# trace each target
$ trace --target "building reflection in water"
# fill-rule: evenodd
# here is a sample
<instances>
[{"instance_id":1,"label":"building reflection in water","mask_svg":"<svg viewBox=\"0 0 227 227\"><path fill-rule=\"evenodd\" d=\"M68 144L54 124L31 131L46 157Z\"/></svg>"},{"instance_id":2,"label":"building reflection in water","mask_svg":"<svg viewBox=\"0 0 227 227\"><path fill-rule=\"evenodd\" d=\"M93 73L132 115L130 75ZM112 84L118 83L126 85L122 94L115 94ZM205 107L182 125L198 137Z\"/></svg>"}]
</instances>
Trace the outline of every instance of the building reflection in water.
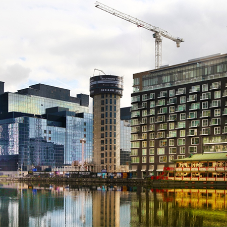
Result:
<instances>
[{"instance_id":1,"label":"building reflection in water","mask_svg":"<svg viewBox=\"0 0 227 227\"><path fill-rule=\"evenodd\" d=\"M143 226L227 226L227 190L209 189L147 189L140 187L95 186L85 187L73 186L67 185L63 186L49 185L37 185L29 186L25 184L8 183L0 185L0 226L35 226L39 227L88 226L108 226L123 227L130 226L134 227Z\"/></svg>"}]
</instances>

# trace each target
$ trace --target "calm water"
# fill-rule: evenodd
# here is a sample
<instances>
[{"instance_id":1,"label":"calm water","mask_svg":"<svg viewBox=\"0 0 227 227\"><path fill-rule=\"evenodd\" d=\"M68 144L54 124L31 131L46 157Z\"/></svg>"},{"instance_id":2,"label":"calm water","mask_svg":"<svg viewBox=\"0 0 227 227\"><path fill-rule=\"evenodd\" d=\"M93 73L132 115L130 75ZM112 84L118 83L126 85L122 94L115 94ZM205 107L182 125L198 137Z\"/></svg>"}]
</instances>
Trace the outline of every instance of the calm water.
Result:
<instances>
[{"instance_id":1,"label":"calm water","mask_svg":"<svg viewBox=\"0 0 227 227\"><path fill-rule=\"evenodd\" d=\"M156 190L140 187L120 187L116 186L82 187L71 185L32 185L12 183L1 183L0 188L0 226L3 227L7 226L14 227L20 226L24 227L29 226L45 227L84 226L93 226L97 227L106 226L119 226L124 227L131 226L135 227L142 226L205 226L227 226L227 190L203 189L163 189Z\"/></svg>"}]
</instances>

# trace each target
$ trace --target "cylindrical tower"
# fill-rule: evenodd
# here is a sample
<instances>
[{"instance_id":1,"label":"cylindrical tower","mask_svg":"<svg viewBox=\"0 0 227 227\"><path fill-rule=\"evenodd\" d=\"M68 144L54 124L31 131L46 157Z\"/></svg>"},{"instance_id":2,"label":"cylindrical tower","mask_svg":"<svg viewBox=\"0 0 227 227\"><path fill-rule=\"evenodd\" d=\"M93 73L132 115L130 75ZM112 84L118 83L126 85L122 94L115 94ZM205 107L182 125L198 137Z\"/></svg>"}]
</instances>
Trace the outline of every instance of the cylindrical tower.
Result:
<instances>
[{"instance_id":1,"label":"cylindrical tower","mask_svg":"<svg viewBox=\"0 0 227 227\"><path fill-rule=\"evenodd\" d=\"M100 171L115 172L120 170L120 98L122 97L123 89L123 77L116 76L110 75L101 75L99 76L94 76L90 78L90 95L93 99L93 158L95 166L95 171Z\"/></svg>"}]
</instances>

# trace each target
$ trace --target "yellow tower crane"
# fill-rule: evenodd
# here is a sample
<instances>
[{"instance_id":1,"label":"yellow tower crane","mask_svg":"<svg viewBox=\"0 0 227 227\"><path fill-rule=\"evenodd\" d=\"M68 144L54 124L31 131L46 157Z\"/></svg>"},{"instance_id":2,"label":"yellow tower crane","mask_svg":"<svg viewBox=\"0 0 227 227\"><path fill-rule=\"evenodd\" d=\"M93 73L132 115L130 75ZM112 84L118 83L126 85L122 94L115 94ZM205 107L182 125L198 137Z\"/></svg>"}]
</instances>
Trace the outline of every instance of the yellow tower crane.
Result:
<instances>
[{"instance_id":1,"label":"yellow tower crane","mask_svg":"<svg viewBox=\"0 0 227 227\"><path fill-rule=\"evenodd\" d=\"M155 37L155 67L156 69L160 67L162 63L162 37L164 37L176 42L177 47L180 47L180 43L185 41L183 39L178 37L174 37L166 31L157 27L147 23L143 21L126 14L123 13L105 5L99 2L95 2L95 7L96 7L111 14L127 21L136 25L138 26L136 27L140 27L148 30L154 32L153 37L154 39Z\"/></svg>"}]
</instances>

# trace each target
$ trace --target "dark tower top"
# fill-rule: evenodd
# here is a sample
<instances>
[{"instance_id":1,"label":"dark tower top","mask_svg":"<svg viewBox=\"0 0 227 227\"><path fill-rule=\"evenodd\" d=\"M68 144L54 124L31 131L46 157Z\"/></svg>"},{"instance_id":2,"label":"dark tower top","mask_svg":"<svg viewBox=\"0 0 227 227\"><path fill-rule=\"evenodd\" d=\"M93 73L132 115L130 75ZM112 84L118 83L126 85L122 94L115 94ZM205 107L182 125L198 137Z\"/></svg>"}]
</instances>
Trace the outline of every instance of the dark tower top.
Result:
<instances>
[{"instance_id":1,"label":"dark tower top","mask_svg":"<svg viewBox=\"0 0 227 227\"><path fill-rule=\"evenodd\" d=\"M123 91L123 77L116 76L110 75L102 75L100 76L95 76L90 78L90 96L92 97L96 95L109 93L118 95L122 97Z\"/></svg>"}]
</instances>

